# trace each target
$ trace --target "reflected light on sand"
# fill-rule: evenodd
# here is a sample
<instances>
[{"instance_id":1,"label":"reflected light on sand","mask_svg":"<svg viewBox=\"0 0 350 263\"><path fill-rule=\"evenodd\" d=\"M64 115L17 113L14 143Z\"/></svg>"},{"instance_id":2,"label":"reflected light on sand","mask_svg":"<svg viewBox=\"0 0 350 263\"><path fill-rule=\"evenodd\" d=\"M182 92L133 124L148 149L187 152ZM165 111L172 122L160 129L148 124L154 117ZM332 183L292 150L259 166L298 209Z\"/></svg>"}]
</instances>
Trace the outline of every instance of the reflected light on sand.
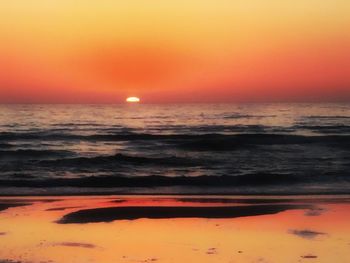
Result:
<instances>
[{"instance_id":1,"label":"reflected light on sand","mask_svg":"<svg viewBox=\"0 0 350 263\"><path fill-rule=\"evenodd\" d=\"M203 263L216 262L297 262L305 259L316 258L318 262L334 262L336 257L338 262L350 262L350 256L348 252L350 231L349 221L350 217L350 205L346 202L323 202L319 204L313 202L313 206L324 209L316 216L308 213L309 209L294 209L274 214L221 219L192 218L160 219L117 220L109 223L57 224L58 220L67 214L84 209L113 207L154 206L217 206L218 203L206 203L182 202L173 197L129 197L118 196L114 197L65 197L53 202L42 202L38 199L28 198L30 205L10 208L0 213L0 232L6 233L0 237L0 261L6 259L27 262L55 262L59 263L82 262L101 262L105 263L126 262L199 262ZM322 233L311 238L304 238L298 234L309 233ZM231 203L228 205L246 206L247 204ZM228 204L218 204L224 207Z\"/></svg>"}]
</instances>

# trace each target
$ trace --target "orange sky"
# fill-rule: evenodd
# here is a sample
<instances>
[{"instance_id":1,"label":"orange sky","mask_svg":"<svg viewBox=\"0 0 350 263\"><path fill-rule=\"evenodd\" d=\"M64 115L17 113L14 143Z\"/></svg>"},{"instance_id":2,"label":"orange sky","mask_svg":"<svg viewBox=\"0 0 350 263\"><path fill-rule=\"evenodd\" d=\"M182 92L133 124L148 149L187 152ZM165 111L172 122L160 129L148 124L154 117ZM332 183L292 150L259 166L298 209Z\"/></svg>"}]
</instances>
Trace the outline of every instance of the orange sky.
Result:
<instances>
[{"instance_id":1,"label":"orange sky","mask_svg":"<svg viewBox=\"0 0 350 263\"><path fill-rule=\"evenodd\" d=\"M138 96L147 102L204 102L304 100L350 100L350 2L346 0L216 0L151 0L132 0L128 1L104 0L13 0L0 2L0 102L53 103L111 103L124 101L126 96Z\"/></svg>"}]
</instances>

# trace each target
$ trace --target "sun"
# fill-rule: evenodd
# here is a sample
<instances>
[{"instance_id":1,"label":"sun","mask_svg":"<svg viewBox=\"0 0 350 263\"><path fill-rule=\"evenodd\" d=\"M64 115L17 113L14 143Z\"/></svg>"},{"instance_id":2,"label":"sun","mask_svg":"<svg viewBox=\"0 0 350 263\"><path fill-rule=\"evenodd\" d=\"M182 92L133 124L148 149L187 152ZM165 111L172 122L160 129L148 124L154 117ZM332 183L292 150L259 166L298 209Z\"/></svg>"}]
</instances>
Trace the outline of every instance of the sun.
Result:
<instances>
[{"instance_id":1,"label":"sun","mask_svg":"<svg viewBox=\"0 0 350 263\"><path fill-rule=\"evenodd\" d=\"M140 99L137 97L128 97L127 99L126 97L126 102L135 103L140 102Z\"/></svg>"}]
</instances>

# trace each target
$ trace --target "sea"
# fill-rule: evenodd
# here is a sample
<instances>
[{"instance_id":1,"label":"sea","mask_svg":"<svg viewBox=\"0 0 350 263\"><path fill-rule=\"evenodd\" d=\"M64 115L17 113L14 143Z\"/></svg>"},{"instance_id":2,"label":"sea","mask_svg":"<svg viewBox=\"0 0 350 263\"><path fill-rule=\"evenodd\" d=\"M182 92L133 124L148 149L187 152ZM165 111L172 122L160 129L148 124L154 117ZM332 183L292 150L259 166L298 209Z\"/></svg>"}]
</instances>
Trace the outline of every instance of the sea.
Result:
<instances>
[{"instance_id":1,"label":"sea","mask_svg":"<svg viewBox=\"0 0 350 263\"><path fill-rule=\"evenodd\" d=\"M350 194L350 103L258 103L236 104L136 104L97 105L0 105L0 195L9 195L151 194L224 194L247 195L316 194Z\"/></svg>"}]
</instances>

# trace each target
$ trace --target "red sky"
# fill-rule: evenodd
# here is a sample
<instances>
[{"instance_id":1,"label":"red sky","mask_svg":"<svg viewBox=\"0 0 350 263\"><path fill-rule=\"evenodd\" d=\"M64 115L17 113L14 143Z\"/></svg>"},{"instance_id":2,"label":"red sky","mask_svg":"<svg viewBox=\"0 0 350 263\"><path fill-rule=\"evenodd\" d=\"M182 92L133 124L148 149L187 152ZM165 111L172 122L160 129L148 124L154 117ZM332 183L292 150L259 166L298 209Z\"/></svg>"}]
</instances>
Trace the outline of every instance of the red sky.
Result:
<instances>
[{"instance_id":1,"label":"red sky","mask_svg":"<svg viewBox=\"0 0 350 263\"><path fill-rule=\"evenodd\" d=\"M217 1L205 0L153 1L71 0L13 0L0 2L0 103L115 103L124 101L126 96L139 96L144 102L224 102L247 101L323 101L350 100L350 2L346 0L287 0L283 1L271 0L221 0Z\"/></svg>"}]
</instances>

